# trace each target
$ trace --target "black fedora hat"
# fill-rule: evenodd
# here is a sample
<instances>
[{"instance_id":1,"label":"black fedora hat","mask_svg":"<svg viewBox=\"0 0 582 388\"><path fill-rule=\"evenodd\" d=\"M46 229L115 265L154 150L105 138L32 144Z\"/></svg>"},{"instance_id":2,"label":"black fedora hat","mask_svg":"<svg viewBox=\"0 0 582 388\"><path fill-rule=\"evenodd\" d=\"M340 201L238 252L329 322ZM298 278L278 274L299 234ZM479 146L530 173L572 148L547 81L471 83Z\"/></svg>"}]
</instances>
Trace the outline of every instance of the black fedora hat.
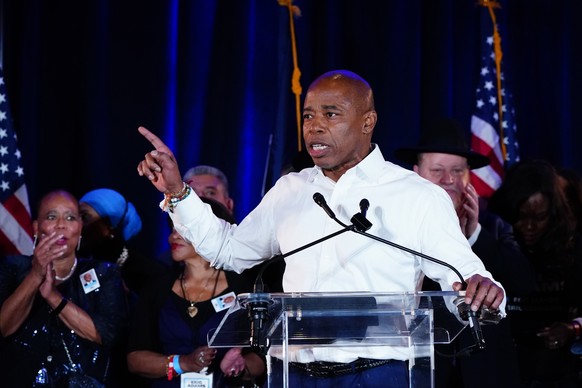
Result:
<instances>
[{"instance_id":1,"label":"black fedora hat","mask_svg":"<svg viewBox=\"0 0 582 388\"><path fill-rule=\"evenodd\" d=\"M419 153L441 153L458 155L466 158L471 169L483 167L489 164L489 159L485 156L470 150L467 144L460 124L455 119L441 119L436 121L421 133L419 144L417 147L411 147L396 149L395 154L396 158L403 162L413 165L417 164Z\"/></svg>"}]
</instances>

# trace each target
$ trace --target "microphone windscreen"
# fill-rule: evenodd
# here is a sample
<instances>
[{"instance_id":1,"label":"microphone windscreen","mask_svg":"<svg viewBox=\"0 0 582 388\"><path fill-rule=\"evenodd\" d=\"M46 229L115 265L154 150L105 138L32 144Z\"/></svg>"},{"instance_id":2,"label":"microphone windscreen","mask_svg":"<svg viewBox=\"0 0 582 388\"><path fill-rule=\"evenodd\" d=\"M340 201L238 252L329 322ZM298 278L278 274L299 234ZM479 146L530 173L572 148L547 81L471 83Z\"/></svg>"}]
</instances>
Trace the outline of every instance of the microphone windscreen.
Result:
<instances>
[{"instance_id":1,"label":"microphone windscreen","mask_svg":"<svg viewBox=\"0 0 582 388\"><path fill-rule=\"evenodd\" d=\"M320 206L324 206L323 205L325 202L325 200L322 194L318 192L317 192L313 194L313 198L316 203Z\"/></svg>"},{"instance_id":2,"label":"microphone windscreen","mask_svg":"<svg viewBox=\"0 0 582 388\"><path fill-rule=\"evenodd\" d=\"M359 206L361 210L362 211L364 212L368 210L369 206L370 205L368 200L364 198L360 201Z\"/></svg>"}]
</instances>

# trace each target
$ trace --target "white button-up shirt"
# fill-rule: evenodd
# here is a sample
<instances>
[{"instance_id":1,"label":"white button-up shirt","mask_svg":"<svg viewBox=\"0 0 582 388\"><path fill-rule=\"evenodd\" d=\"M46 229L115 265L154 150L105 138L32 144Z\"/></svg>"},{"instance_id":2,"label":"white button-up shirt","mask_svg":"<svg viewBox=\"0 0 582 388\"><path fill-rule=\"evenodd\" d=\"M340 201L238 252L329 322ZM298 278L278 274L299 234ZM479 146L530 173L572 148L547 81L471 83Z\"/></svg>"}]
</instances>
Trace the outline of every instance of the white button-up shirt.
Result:
<instances>
[{"instance_id":1,"label":"white button-up shirt","mask_svg":"<svg viewBox=\"0 0 582 388\"><path fill-rule=\"evenodd\" d=\"M309 168L281 177L256 208L238 225L231 225L213 215L211 208L192 194L176 206L171 217L178 232L193 244L198 252L214 266L239 272L281 253L288 252L341 229L312 198L317 191L322 194L338 219L347 225L355 213L360 212L359 203L365 197L370 203L366 218L372 223L369 233L449 263L459 271L465 279L475 274L493 278L473 251L462 232L450 197L444 190L410 171L386 161L377 145L374 150L357 165L349 170L336 182L326 177L319 167ZM419 290L424 274L439 282L443 290L452 290L452 284L460 280L452 270L393 247L352 232L347 232L287 257L283 285L285 292L322 292L345 291L398 292ZM355 357L339 357L336 347L333 357L323 356L314 358L334 361L352 361ZM405 359L392 354L393 358Z\"/></svg>"}]
</instances>

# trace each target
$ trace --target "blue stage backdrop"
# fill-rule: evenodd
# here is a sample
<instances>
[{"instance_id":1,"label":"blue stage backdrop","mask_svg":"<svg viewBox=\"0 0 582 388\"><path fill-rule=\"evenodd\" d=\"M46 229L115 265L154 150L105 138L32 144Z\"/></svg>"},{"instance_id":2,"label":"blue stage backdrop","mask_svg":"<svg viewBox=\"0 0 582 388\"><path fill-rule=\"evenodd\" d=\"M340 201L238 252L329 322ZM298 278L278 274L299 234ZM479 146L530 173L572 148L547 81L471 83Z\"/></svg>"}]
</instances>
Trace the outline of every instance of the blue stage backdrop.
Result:
<instances>
[{"instance_id":1,"label":"blue stage backdrop","mask_svg":"<svg viewBox=\"0 0 582 388\"><path fill-rule=\"evenodd\" d=\"M18 135L32 208L45 191L62 187L78 195L97 187L110 187L123 193L135 204L144 221L144 228L136 243L145 254L155 255L166 249L167 225L157 205L162 196L143 178L138 177L135 166L151 148L136 130L142 124L158 134L172 147L183 171L197 163L219 166L230 178L237 219L241 219L260 201L262 191L268 188L297 150L295 100L291 90L292 60L288 9L274 0L221 1L199 0L136 1L102 0L77 1L5 0L2 32L4 73L15 129ZM465 125L468 139L480 64L480 13L484 11L472 0L386 0L294 0L302 15L294 20L303 96L310 81L327 70L345 68L361 74L374 88L379 119L374 138L389 159L396 148L416 143L423 124L438 116L454 116ZM582 132L576 123L582 122L581 56L576 51L582 47L582 24L578 20L582 6L578 1L504 0L497 16L501 29L506 75L513 91L521 158L546 158L557 165L582 171Z\"/></svg>"}]
</instances>

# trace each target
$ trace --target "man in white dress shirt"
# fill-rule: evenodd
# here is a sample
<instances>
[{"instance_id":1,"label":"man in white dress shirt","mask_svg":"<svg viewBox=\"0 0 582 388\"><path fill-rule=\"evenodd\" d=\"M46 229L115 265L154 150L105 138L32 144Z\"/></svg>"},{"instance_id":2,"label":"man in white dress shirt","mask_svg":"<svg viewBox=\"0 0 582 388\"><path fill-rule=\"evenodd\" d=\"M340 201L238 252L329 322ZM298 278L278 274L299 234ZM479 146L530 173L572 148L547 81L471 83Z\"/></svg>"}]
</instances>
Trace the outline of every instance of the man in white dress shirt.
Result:
<instances>
[{"instance_id":1,"label":"man in white dress shirt","mask_svg":"<svg viewBox=\"0 0 582 388\"><path fill-rule=\"evenodd\" d=\"M281 177L256 208L238 225L230 225L215 217L209 208L187 190L182 181L176 161L171 151L159 138L143 127L138 130L155 147L138 166L138 173L148 178L158 190L166 195L161 207L169 212L177 231L195 245L198 252L215 266L240 272L282 252L288 252L342 228L313 201L313 193L320 192L338 218L346 223L358 209L362 198L368 199L370 204L367 216L373 227L367 232L448 262L461 273L467 284L465 301L475 310L483 306L504 311L505 294L471 249L461 230L451 199L443 190L412 172L386 161L377 145L370 142L377 120L372 90L366 81L351 71L339 70L323 74L311 84L306 94L303 111L303 134L306 147L316 166ZM424 273L441 284L442 290L460 290L462 286L456 274L447 268L355 233L347 233L287 257L283 285L285 292L323 292L346 291L401 292L418 290ZM315 386L309 379L317 379L317 386L408 386L405 349L382 347L309 348L291 356L297 367L290 371L291 386ZM325 361L332 371L352 368L355 373L317 377L302 373L306 364L313 368ZM378 360L387 360L379 366Z\"/></svg>"}]
</instances>

